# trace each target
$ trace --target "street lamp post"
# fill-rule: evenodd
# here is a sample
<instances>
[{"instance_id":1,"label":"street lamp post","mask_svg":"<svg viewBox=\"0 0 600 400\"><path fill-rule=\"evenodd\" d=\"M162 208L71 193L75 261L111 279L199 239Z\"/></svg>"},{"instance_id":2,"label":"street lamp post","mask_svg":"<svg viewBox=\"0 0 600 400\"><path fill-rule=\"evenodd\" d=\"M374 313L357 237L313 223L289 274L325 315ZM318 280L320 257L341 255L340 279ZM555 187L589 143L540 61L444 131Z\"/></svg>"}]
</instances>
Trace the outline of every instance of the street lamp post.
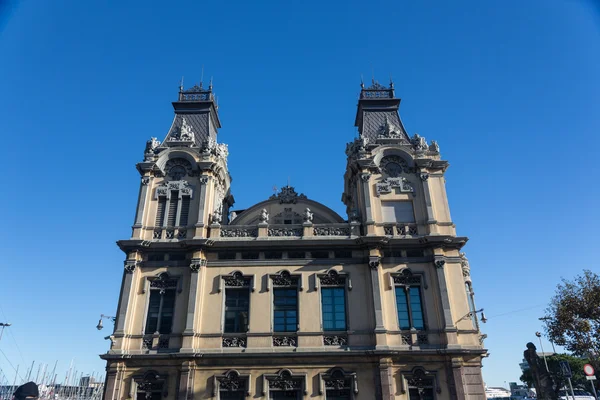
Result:
<instances>
[{"instance_id":1,"label":"street lamp post","mask_svg":"<svg viewBox=\"0 0 600 400\"><path fill-rule=\"evenodd\" d=\"M539 317L541 318L537 318L541 321L547 321L551 319L550 317ZM555 348L553 341L552 341L550 337L549 340L552 346L553 350L554 353L557 354Z\"/></svg>"},{"instance_id":2,"label":"street lamp post","mask_svg":"<svg viewBox=\"0 0 600 400\"><path fill-rule=\"evenodd\" d=\"M103 328L103 319L108 319L112 320L113 324L116 320L116 317L101 314L98 324L96 327L98 330L102 330Z\"/></svg>"},{"instance_id":3,"label":"street lamp post","mask_svg":"<svg viewBox=\"0 0 600 400\"><path fill-rule=\"evenodd\" d=\"M5 327L7 327L11 326L11 323L4 323L0 322L0 326L2 329L0 331L0 340L1 340Z\"/></svg>"},{"instance_id":4,"label":"street lamp post","mask_svg":"<svg viewBox=\"0 0 600 400\"><path fill-rule=\"evenodd\" d=\"M549 371L549 370L547 362L545 353L543 349L542 341L541 340L541 336L542 336L540 332L536 332L535 335L539 338L541 350L542 350L543 357L545 364L545 366L548 373Z\"/></svg>"}]
</instances>

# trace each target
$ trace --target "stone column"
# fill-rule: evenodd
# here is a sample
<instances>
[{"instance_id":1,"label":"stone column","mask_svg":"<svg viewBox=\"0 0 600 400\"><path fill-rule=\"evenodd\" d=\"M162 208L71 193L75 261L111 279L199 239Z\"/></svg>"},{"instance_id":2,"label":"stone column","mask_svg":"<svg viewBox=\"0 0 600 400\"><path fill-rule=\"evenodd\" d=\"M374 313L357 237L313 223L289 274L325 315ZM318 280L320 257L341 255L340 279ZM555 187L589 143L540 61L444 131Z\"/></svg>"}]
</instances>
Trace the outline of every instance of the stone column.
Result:
<instances>
[{"instance_id":1,"label":"stone column","mask_svg":"<svg viewBox=\"0 0 600 400\"><path fill-rule=\"evenodd\" d=\"M365 235L371 235L375 234L374 229L374 222L372 212L371 200L370 191L370 180L371 174L367 173L362 173L360 177L362 181L362 186L363 196L365 208L365 213L364 217L366 230Z\"/></svg>"},{"instance_id":2,"label":"stone column","mask_svg":"<svg viewBox=\"0 0 600 400\"><path fill-rule=\"evenodd\" d=\"M457 330L455 326L450 303L447 281L447 274L445 266L447 264L443 256L435 256L435 263L437 278L439 284L444 320L444 331L446 334L448 348L454 347L458 347L457 334Z\"/></svg>"},{"instance_id":3,"label":"stone column","mask_svg":"<svg viewBox=\"0 0 600 400\"><path fill-rule=\"evenodd\" d=\"M197 222L195 225L196 229L194 239L203 238L204 234L203 235L205 225L204 220L207 187L211 177L209 176L202 176L199 178L200 186L198 205L198 213Z\"/></svg>"},{"instance_id":4,"label":"stone column","mask_svg":"<svg viewBox=\"0 0 600 400\"><path fill-rule=\"evenodd\" d=\"M452 373L452 377L455 389L456 399L466 399L464 387L463 373L463 369L462 364L460 359L456 358L452 358L451 363Z\"/></svg>"},{"instance_id":5,"label":"stone column","mask_svg":"<svg viewBox=\"0 0 600 400\"><path fill-rule=\"evenodd\" d=\"M107 367L106 372L107 370L103 398L105 400L119 400L120 388L122 384L123 368L121 365L117 364L116 366L111 366Z\"/></svg>"},{"instance_id":6,"label":"stone column","mask_svg":"<svg viewBox=\"0 0 600 400\"><path fill-rule=\"evenodd\" d=\"M432 200L429 182L429 173L420 173L420 177L423 183L423 189L425 202L426 206L427 219L426 223L430 225L435 225L437 222L435 218L434 209L433 210ZM437 231L434 226L430 229Z\"/></svg>"},{"instance_id":7,"label":"stone column","mask_svg":"<svg viewBox=\"0 0 600 400\"><path fill-rule=\"evenodd\" d=\"M130 300L133 283L133 278L139 262L137 259L137 253L135 253L133 258L127 259L124 263L124 274L122 286L119 301L118 311L115 323L115 328L114 335L125 335L126 323Z\"/></svg>"},{"instance_id":8,"label":"stone column","mask_svg":"<svg viewBox=\"0 0 600 400\"><path fill-rule=\"evenodd\" d=\"M380 374L381 392L381 400L394 400L395 398L393 387L392 379L392 362L390 358L380 359L379 370Z\"/></svg>"},{"instance_id":9,"label":"stone column","mask_svg":"<svg viewBox=\"0 0 600 400\"><path fill-rule=\"evenodd\" d=\"M372 253L369 258L369 263L373 301L373 306L375 321L375 325L376 347L385 346L387 345L386 329L384 325L381 294L381 284L379 267L381 260L381 256Z\"/></svg>"},{"instance_id":10,"label":"stone column","mask_svg":"<svg viewBox=\"0 0 600 400\"><path fill-rule=\"evenodd\" d=\"M141 181L139 194L138 201L138 205L136 211L135 219L133 227L133 232L132 237L137 238L142 238L143 234L141 230L143 226L143 221L145 213L146 207L147 209L148 191L149 187L153 177L146 176L142 176Z\"/></svg>"},{"instance_id":11,"label":"stone column","mask_svg":"<svg viewBox=\"0 0 600 400\"><path fill-rule=\"evenodd\" d=\"M187 311L186 320L186 326L183 335L183 342L181 352L194 352L194 345L195 321L197 312L198 292L201 284L203 273L202 267L206 266L206 260L198 257L192 259L190 266L191 271L190 278L190 286Z\"/></svg>"},{"instance_id":12,"label":"stone column","mask_svg":"<svg viewBox=\"0 0 600 400\"><path fill-rule=\"evenodd\" d=\"M177 397L178 400L193 400L193 381L194 375L193 362L184 362L181 367L180 372L179 387Z\"/></svg>"}]
</instances>

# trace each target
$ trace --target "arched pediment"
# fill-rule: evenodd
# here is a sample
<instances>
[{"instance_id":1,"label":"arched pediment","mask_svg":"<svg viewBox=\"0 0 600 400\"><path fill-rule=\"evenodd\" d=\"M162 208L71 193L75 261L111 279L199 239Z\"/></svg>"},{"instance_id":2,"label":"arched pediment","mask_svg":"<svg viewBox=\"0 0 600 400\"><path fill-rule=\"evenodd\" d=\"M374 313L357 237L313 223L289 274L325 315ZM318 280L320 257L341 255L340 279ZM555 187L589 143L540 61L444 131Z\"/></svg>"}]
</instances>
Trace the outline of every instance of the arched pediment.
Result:
<instances>
[{"instance_id":1,"label":"arched pediment","mask_svg":"<svg viewBox=\"0 0 600 400\"><path fill-rule=\"evenodd\" d=\"M231 220L230 225L253 225L261 222L260 218L262 210L265 209L269 217L267 223L274 224L300 224L307 220L306 214L307 208L312 215L312 222L316 224L335 223L343 223L344 219L334 211L328 207L315 201L308 199L305 195L296 193L293 187L286 186L276 195L271 196L268 200L258 203L237 215Z\"/></svg>"}]
</instances>

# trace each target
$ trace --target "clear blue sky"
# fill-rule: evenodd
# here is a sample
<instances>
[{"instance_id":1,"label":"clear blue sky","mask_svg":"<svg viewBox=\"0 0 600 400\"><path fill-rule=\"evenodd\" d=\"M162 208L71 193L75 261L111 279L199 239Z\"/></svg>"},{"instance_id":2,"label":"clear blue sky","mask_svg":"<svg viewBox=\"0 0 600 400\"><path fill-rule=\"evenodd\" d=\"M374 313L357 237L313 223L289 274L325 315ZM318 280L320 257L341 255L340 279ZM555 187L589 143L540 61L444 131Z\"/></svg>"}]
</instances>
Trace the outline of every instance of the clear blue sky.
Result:
<instances>
[{"instance_id":1,"label":"clear blue sky","mask_svg":"<svg viewBox=\"0 0 600 400\"><path fill-rule=\"evenodd\" d=\"M459 234L471 237L465 250L470 258L478 306L486 308L489 356L484 362L484 378L490 386L518 380L523 349L541 327L538 319L561 276L572 277L586 267L597 271L598 161L600 122L600 6L592 1L533 0L436 2L394 1L346 2L306 1L150 2L56 0L5 3L0 20L0 130L3 140L4 189L0 201L5 221L2 231L0 318L13 323L0 342L0 348L15 366L59 360L60 377L73 357L78 371L101 371L105 367L97 355L107 350L107 331L94 330L100 313L114 314L125 258L114 242L130 236L139 184L135 163L142 160L145 141L153 135L162 140L170 125L179 81L183 74L187 86L199 81L203 65L205 83L213 76L223 127L218 138L230 146L229 164L237 207L244 208L266 198L289 178L297 190L343 214L342 195L346 143L355 137L354 118L361 74L387 82L391 74L402 102L401 115L408 131L439 141L443 157L451 164L446 176L452 214ZM11 381L15 373L1 353L0 367Z\"/></svg>"}]
</instances>

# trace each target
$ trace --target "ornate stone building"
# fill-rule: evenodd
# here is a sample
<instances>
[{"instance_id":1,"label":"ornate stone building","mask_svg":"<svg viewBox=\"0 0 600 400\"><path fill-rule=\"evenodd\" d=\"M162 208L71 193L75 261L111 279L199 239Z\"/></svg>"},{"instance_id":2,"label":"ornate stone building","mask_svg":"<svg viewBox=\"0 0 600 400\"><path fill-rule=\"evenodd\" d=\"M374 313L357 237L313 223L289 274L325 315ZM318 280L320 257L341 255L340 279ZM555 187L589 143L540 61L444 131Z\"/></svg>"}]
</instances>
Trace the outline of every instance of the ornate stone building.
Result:
<instances>
[{"instance_id":1,"label":"ornate stone building","mask_svg":"<svg viewBox=\"0 0 600 400\"><path fill-rule=\"evenodd\" d=\"M107 362L105 400L222 399L262 398L267 399L485 399L480 364L486 354L474 304L468 262L461 250L468 238L457 235L449 211L444 179L448 163L441 158L438 143L406 132L398 114L400 100L394 96L393 84L387 87L375 83L369 88L362 86L355 123L360 137L346 146L347 161L342 199L348 215L344 217L289 187L250 208L234 211L227 164L228 148L216 139L221 124L211 88L196 87L180 91L178 101L174 102L175 117L163 143L152 137L137 168L142 176L132 238L117 242L126 257L117 316L110 350L101 357Z\"/></svg>"}]
</instances>

